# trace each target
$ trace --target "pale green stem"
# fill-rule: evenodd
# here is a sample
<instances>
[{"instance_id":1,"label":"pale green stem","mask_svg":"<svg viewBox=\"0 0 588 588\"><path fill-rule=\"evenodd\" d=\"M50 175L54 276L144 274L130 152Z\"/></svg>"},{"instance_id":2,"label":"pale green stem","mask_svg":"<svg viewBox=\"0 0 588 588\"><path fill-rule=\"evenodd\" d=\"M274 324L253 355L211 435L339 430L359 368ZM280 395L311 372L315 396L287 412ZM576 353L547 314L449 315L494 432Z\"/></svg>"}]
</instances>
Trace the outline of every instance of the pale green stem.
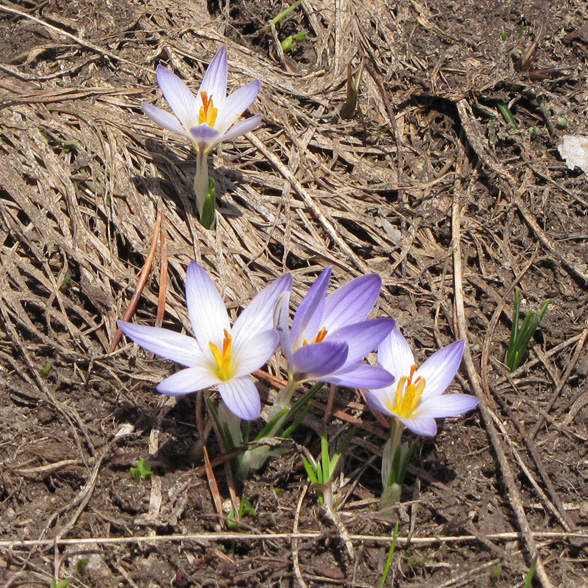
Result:
<instances>
[{"instance_id":1,"label":"pale green stem","mask_svg":"<svg viewBox=\"0 0 588 588\"><path fill-rule=\"evenodd\" d=\"M298 385L297 381L290 377L289 377L287 385L283 389L279 391L275 401L271 409L268 418L268 422L279 413L284 407L289 406L293 393Z\"/></svg>"},{"instance_id":2,"label":"pale green stem","mask_svg":"<svg viewBox=\"0 0 588 588\"><path fill-rule=\"evenodd\" d=\"M197 159L196 172L194 180L194 191L196 198L197 207L199 216L202 217L202 213L206 197L207 197L209 189L209 181L208 168L207 153L202 150L198 150L198 155Z\"/></svg>"}]
</instances>

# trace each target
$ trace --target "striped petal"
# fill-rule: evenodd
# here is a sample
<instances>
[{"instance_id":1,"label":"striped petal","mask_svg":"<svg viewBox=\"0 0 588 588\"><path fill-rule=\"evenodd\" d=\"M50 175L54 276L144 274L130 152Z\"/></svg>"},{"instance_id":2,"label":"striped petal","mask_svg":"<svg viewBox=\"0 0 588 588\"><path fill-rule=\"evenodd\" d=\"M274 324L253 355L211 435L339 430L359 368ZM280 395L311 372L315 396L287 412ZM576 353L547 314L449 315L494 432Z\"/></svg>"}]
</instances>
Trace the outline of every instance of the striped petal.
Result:
<instances>
[{"instance_id":1,"label":"striped petal","mask_svg":"<svg viewBox=\"0 0 588 588\"><path fill-rule=\"evenodd\" d=\"M432 418L412 418L410 419L395 417L399 421L408 429L417 435L424 436L434 436L437 432L437 426L436 421Z\"/></svg>"},{"instance_id":2,"label":"striped petal","mask_svg":"<svg viewBox=\"0 0 588 588\"><path fill-rule=\"evenodd\" d=\"M204 368L197 368L195 367L182 370L170 376L161 382L156 388L158 392L170 396L180 396L195 392L219 384L218 377L215 376L212 371Z\"/></svg>"},{"instance_id":3,"label":"striped petal","mask_svg":"<svg viewBox=\"0 0 588 588\"><path fill-rule=\"evenodd\" d=\"M233 354L236 370L234 377L239 378L255 371L264 365L275 351L279 343L279 335L276 329L273 329L257 334L254 340L249 339L239 340L234 336L234 341Z\"/></svg>"},{"instance_id":4,"label":"striped petal","mask_svg":"<svg viewBox=\"0 0 588 588\"><path fill-rule=\"evenodd\" d=\"M439 350L426 360L422 366L417 369L415 376L426 379L426 387L422 399L442 395L453 380L459 368L465 348L465 340L459 340Z\"/></svg>"},{"instance_id":5,"label":"striped petal","mask_svg":"<svg viewBox=\"0 0 588 588\"><path fill-rule=\"evenodd\" d=\"M319 380L323 377L334 372L345 364L348 349L346 343L322 342L304 346L297 350L293 355L293 365L289 366L289 371L297 381L315 380Z\"/></svg>"},{"instance_id":6,"label":"striped petal","mask_svg":"<svg viewBox=\"0 0 588 588\"><path fill-rule=\"evenodd\" d=\"M343 369L322 377L322 381L348 387L367 388L380 388L390 386L394 381L393 376L383 368L362 363L357 363Z\"/></svg>"},{"instance_id":7,"label":"striped petal","mask_svg":"<svg viewBox=\"0 0 588 588\"><path fill-rule=\"evenodd\" d=\"M231 140L237 137L245 134L257 128L261 122L262 114L258 114L237 123L230 127L228 131L218 137L214 144L215 145L221 142Z\"/></svg>"},{"instance_id":8,"label":"striped petal","mask_svg":"<svg viewBox=\"0 0 588 588\"><path fill-rule=\"evenodd\" d=\"M376 273L356 278L342 286L327 297L323 317L323 323L330 332L345 326L364 321L372 310L380 293L381 285L381 279Z\"/></svg>"},{"instance_id":9,"label":"striped petal","mask_svg":"<svg viewBox=\"0 0 588 588\"><path fill-rule=\"evenodd\" d=\"M202 153L205 153L210 150L223 139L217 130L205 123L189 128L189 135L196 150Z\"/></svg>"},{"instance_id":10,"label":"striped petal","mask_svg":"<svg viewBox=\"0 0 588 588\"><path fill-rule=\"evenodd\" d=\"M192 367L203 365L205 361L204 355L195 339L191 337L165 329L134 324L122 321L118 321L118 325L128 337L145 349L167 359L169 359L187 367Z\"/></svg>"},{"instance_id":11,"label":"striped petal","mask_svg":"<svg viewBox=\"0 0 588 588\"><path fill-rule=\"evenodd\" d=\"M292 276L289 274L285 274L261 290L247 306L237 319L233 327L233 335L235 339L239 338L246 340L254 337L259 333L273 328L274 310L278 297L286 291L291 289L292 285Z\"/></svg>"},{"instance_id":12,"label":"striped petal","mask_svg":"<svg viewBox=\"0 0 588 588\"><path fill-rule=\"evenodd\" d=\"M223 346L224 330L230 332L229 318L223 301L215 285L201 266L195 262L191 262L187 268L186 283L186 300L190 319L196 339L207 356L209 355L209 342L213 343L221 350Z\"/></svg>"},{"instance_id":13,"label":"striped petal","mask_svg":"<svg viewBox=\"0 0 588 588\"><path fill-rule=\"evenodd\" d=\"M226 132L237 120L244 111L249 108L257 96L261 86L260 80L256 79L238 89L229 96L226 99L222 104L222 108L219 108L217 119L214 127L222 134Z\"/></svg>"},{"instance_id":14,"label":"striped petal","mask_svg":"<svg viewBox=\"0 0 588 588\"><path fill-rule=\"evenodd\" d=\"M141 103L142 110L151 120L163 127L173 132L186 136L187 132L185 128L181 124L176 116L157 107L145 103Z\"/></svg>"},{"instance_id":15,"label":"striped petal","mask_svg":"<svg viewBox=\"0 0 588 588\"><path fill-rule=\"evenodd\" d=\"M436 397L432 397L422 402L422 404L417 410L417 418L443 418L456 416L464 413L476 408L479 402L478 398L472 395L462 394L449 394Z\"/></svg>"},{"instance_id":16,"label":"striped petal","mask_svg":"<svg viewBox=\"0 0 588 588\"><path fill-rule=\"evenodd\" d=\"M415 363L413 354L406 340L396 327L391 332L389 336L385 338L379 346L378 351L378 363L392 374L397 382L402 376L409 376L412 367Z\"/></svg>"},{"instance_id":17,"label":"striped petal","mask_svg":"<svg viewBox=\"0 0 588 588\"><path fill-rule=\"evenodd\" d=\"M157 68L157 78L158 84L166 100L184 128L185 132L198 124L198 104L196 98L179 77L165 67L159 65Z\"/></svg>"},{"instance_id":18,"label":"striped petal","mask_svg":"<svg viewBox=\"0 0 588 588\"><path fill-rule=\"evenodd\" d=\"M226 97L227 79L228 74L227 51L225 45L221 47L212 60L209 65L204 76L199 92L206 92L209 98L212 97L217 108L221 106Z\"/></svg>"},{"instance_id":19,"label":"striped petal","mask_svg":"<svg viewBox=\"0 0 588 588\"><path fill-rule=\"evenodd\" d=\"M240 418L249 421L253 420L259 417L261 410L261 404L258 392L252 380L248 377L243 377L220 383L218 387L219 392L228 409Z\"/></svg>"}]
</instances>

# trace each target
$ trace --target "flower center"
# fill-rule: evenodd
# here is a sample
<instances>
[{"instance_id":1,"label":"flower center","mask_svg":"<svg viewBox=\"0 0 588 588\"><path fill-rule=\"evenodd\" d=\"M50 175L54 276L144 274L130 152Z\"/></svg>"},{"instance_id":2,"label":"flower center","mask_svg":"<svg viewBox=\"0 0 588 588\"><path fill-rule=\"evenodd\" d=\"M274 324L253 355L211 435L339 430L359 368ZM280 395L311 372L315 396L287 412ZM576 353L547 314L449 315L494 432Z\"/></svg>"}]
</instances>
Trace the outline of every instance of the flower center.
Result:
<instances>
[{"instance_id":1,"label":"flower center","mask_svg":"<svg viewBox=\"0 0 588 588\"><path fill-rule=\"evenodd\" d=\"M319 331L315 337L311 342L312 343L318 343L323 341L327 335L328 333L327 329L323 326ZM308 345L308 341L304 339L303 346L304 346Z\"/></svg>"},{"instance_id":2,"label":"flower center","mask_svg":"<svg viewBox=\"0 0 588 588\"><path fill-rule=\"evenodd\" d=\"M200 109L199 116L199 124L205 123L210 126L214 127L218 113L218 109L214 107L213 103L213 99L212 94L209 98L205 91L201 92L202 102L203 103Z\"/></svg>"},{"instance_id":3,"label":"flower center","mask_svg":"<svg viewBox=\"0 0 588 588\"><path fill-rule=\"evenodd\" d=\"M402 418L413 418L415 410L425 389L426 379L418 377L413 383L413 377L417 368L415 364L411 369L410 377L402 376L398 382L394 405L391 401L387 404L390 411Z\"/></svg>"},{"instance_id":4,"label":"flower center","mask_svg":"<svg viewBox=\"0 0 588 588\"><path fill-rule=\"evenodd\" d=\"M234 376L235 368L231 355L232 349L232 337L225 328L224 333L223 349L221 351L216 344L211 341L209 345L217 365L217 369L216 371L218 376L221 381L228 381Z\"/></svg>"}]
</instances>

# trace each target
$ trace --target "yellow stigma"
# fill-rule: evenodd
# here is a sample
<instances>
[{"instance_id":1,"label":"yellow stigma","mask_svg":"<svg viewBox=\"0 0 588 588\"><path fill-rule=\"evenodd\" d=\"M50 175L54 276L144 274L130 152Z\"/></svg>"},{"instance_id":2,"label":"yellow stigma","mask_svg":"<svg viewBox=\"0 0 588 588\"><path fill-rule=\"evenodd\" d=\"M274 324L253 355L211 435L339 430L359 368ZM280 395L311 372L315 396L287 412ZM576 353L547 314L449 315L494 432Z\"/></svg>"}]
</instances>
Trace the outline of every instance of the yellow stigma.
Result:
<instances>
[{"instance_id":1,"label":"yellow stigma","mask_svg":"<svg viewBox=\"0 0 588 588\"><path fill-rule=\"evenodd\" d=\"M311 343L318 343L323 341L327 335L328 333L327 329L323 326L319 331ZM304 346L308 344L308 340L304 340L303 345Z\"/></svg>"},{"instance_id":2,"label":"yellow stigma","mask_svg":"<svg viewBox=\"0 0 588 588\"><path fill-rule=\"evenodd\" d=\"M213 103L213 99L212 94L209 98L205 91L201 92L202 102L203 103L200 109L198 122L201 124L205 123L210 126L214 127L218 113L218 109L214 107Z\"/></svg>"},{"instance_id":3,"label":"yellow stigma","mask_svg":"<svg viewBox=\"0 0 588 588\"><path fill-rule=\"evenodd\" d=\"M232 337L225 328L223 346L222 353L217 345L211 341L209 345L212 352L218 368L216 371L218 376L221 381L228 381L234 376L235 370L233 363L231 354L232 350Z\"/></svg>"},{"instance_id":4,"label":"yellow stigma","mask_svg":"<svg viewBox=\"0 0 588 588\"><path fill-rule=\"evenodd\" d=\"M410 376L402 376L398 382L394 404L390 401L387 405L390 411L402 418L411 418L413 415L426 386L426 379L418 377L413 383L412 379L416 370L416 366L412 366Z\"/></svg>"}]
</instances>

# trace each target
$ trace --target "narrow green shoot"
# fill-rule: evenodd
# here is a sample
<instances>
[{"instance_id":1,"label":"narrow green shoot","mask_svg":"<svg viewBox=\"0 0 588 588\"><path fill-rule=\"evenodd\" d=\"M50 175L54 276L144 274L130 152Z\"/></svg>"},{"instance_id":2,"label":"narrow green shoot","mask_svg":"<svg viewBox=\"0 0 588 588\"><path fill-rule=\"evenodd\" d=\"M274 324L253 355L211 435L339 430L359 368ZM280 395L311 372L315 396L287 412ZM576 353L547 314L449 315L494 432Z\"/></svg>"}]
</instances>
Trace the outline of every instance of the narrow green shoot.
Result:
<instances>
[{"instance_id":1,"label":"narrow green shoot","mask_svg":"<svg viewBox=\"0 0 588 588\"><path fill-rule=\"evenodd\" d=\"M399 532L399 522L397 521L395 525L394 533L392 542L390 546L384 570L377 588L383 588L385 584L391 565L394 554L398 536Z\"/></svg>"},{"instance_id":2,"label":"narrow green shoot","mask_svg":"<svg viewBox=\"0 0 588 588\"><path fill-rule=\"evenodd\" d=\"M550 299L545 300L537 312L530 310L523 321L521 328L519 328L520 294L516 289L515 296L514 307L510 340L505 359L506 367L512 372L516 370L521 364L527 349L528 344L546 313L550 302Z\"/></svg>"},{"instance_id":3,"label":"narrow green shoot","mask_svg":"<svg viewBox=\"0 0 588 588\"><path fill-rule=\"evenodd\" d=\"M142 458L137 460L135 464L136 467L131 467L130 471L135 481L145 480L152 476L153 474L150 463L148 460Z\"/></svg>"},{"instance_id":4,"label":"narrow green shoot","mask_svg":"<svg viewBox=\"0 0 588 588\"><path fill-rule=\"evenodd\" d=\"M352 74L351 65L348 63L347 78L347 93L346 100L341 109L340 114L341 118L345 119L349 119L353 117L355 113L359 93L359 89L363 72L363 62L360 66L354 81Z\"/></svg>"},{"instance_id":5,"label":"narrow green shoot","mask_svg":"<svg viewBox=\"0 0 588 588\"><path fill-rule=\"evenodd\" d=\"M52 368L52 364L51 362L47 362L44 366L44 367L39 370L39 372L42 378L45 379L48 377L50 372Z\"/></svg>"},{"instance_id":6,"label":"narrow green shoot","mask_svg":"<svg viewBox=\"0 0 588 588\"><path fill-rule=\"evenodd\" d=\"M230 531L237 531L241 529L242 525L238 521L242 520L243 516L251 516L255 517L258 514L256 510L244 495L242 495L239 505L239 510L237 514L233 508L228 515L228 519L226 523L227 527Z\"/></svg>"},{"instance_id":7,"label":"narrow green shoot","mask_svg":"<svg viewBox=\"0 0 588 588\"><path fill-rule=\"evenodd\" d=\"M51 582L50 584L50 588L66 588L72 580L64 580L58 581L58 580L54 578Z\"/></svg>"},{"instance_id":8,"label":"narrow green shoot","mask_svg":"<svg viewBox=\"0 0 588 588\"><path fill-rule=\"evenodd\" d=\"M522 20L520 25L518 35L518 39L522 39L522 37L523 37L526 24L524 20Z\"/></svg>"},{"instance_id":9,"label":"narrow green shoot","mask_svg":"<svg viewBox=\"0 0 588 588\"><path fill-rule=\"evenodd\" d=\"M506 121L515 128L518 128L516 121L507 104L502 101L498 101L497 104L498 108Z\"/></svg>"},{"instance_id":10,"label":"narrow green shoot","mask_svg":"<svg viewBox=\"0 0 588 588\"><path fill-rule=\"evenodd\" d=\"M528 571L524 586L523 588L530 588L536 570L537 562L537 557L539 556L535 556L531 565Z\"/></svg>"},{"instance_id":11,"label":"narrow green shoot","mask_svg":"<svg viewBox=\"0 0 588 588\"><path fill-rule=\"evenodd\" d=\"M502 30L501 35L501 39L504 43L507 39L507 35L505 31L506 30Z\"/></svg>"},{"instance_id":12,"label":"narrow green shoot","mask_svg":"<svg viewBox=\"0 0 588 588\"><path fill-rule=\"evenodd\" d=\"M272 27L274 27L283 19L287 16L300 4L302 0L296 0L295 2L277 15L277 16L270 20L268 22L263 28L263 32L268 33L271 31Z\"/></svg>"},{"instance_id":13,"label":"narrow green shoot","mask_svg":"<svg viewBox=\"0 0 588 588\"><path fill-rule=\"evenodd\" d=\"M290 51L296 47L299 42L306 40L308 33L306 30L302 30L295 35L294 36L290 35L281 41L281 45L284 52Z\"/></svg>"},{"instance_id":14,"label":"narrow green shoot","mask_svg":"<svg viewBox=\"0 0 588 588\"><path fill-rule=\"evenodd\" d=\"M351 429L345 434L335 450L334 456L330 456L328 438L325 425L321 437L321 458L317 461L308 453L302 456L303 464L309 479L313 484L330 487L341 457L348 447L355 433L355 428ZM323 504L325 499L323 491L316 488L317 495L320 503Z\"/></svg>"},{"instance_id":15,"label":"narrow green shoot","mask_svg":"<svg viewBox=\"0 0 588 588\"><path fill-rule=\"evenodd\" d=\"M215 218L216 199L215 192L215 184L213 179L209 179L209 189L203 207L202 214L200 219L201 223L205 228L210 229L214 228Z\"/></svg>"}]
</instances>

